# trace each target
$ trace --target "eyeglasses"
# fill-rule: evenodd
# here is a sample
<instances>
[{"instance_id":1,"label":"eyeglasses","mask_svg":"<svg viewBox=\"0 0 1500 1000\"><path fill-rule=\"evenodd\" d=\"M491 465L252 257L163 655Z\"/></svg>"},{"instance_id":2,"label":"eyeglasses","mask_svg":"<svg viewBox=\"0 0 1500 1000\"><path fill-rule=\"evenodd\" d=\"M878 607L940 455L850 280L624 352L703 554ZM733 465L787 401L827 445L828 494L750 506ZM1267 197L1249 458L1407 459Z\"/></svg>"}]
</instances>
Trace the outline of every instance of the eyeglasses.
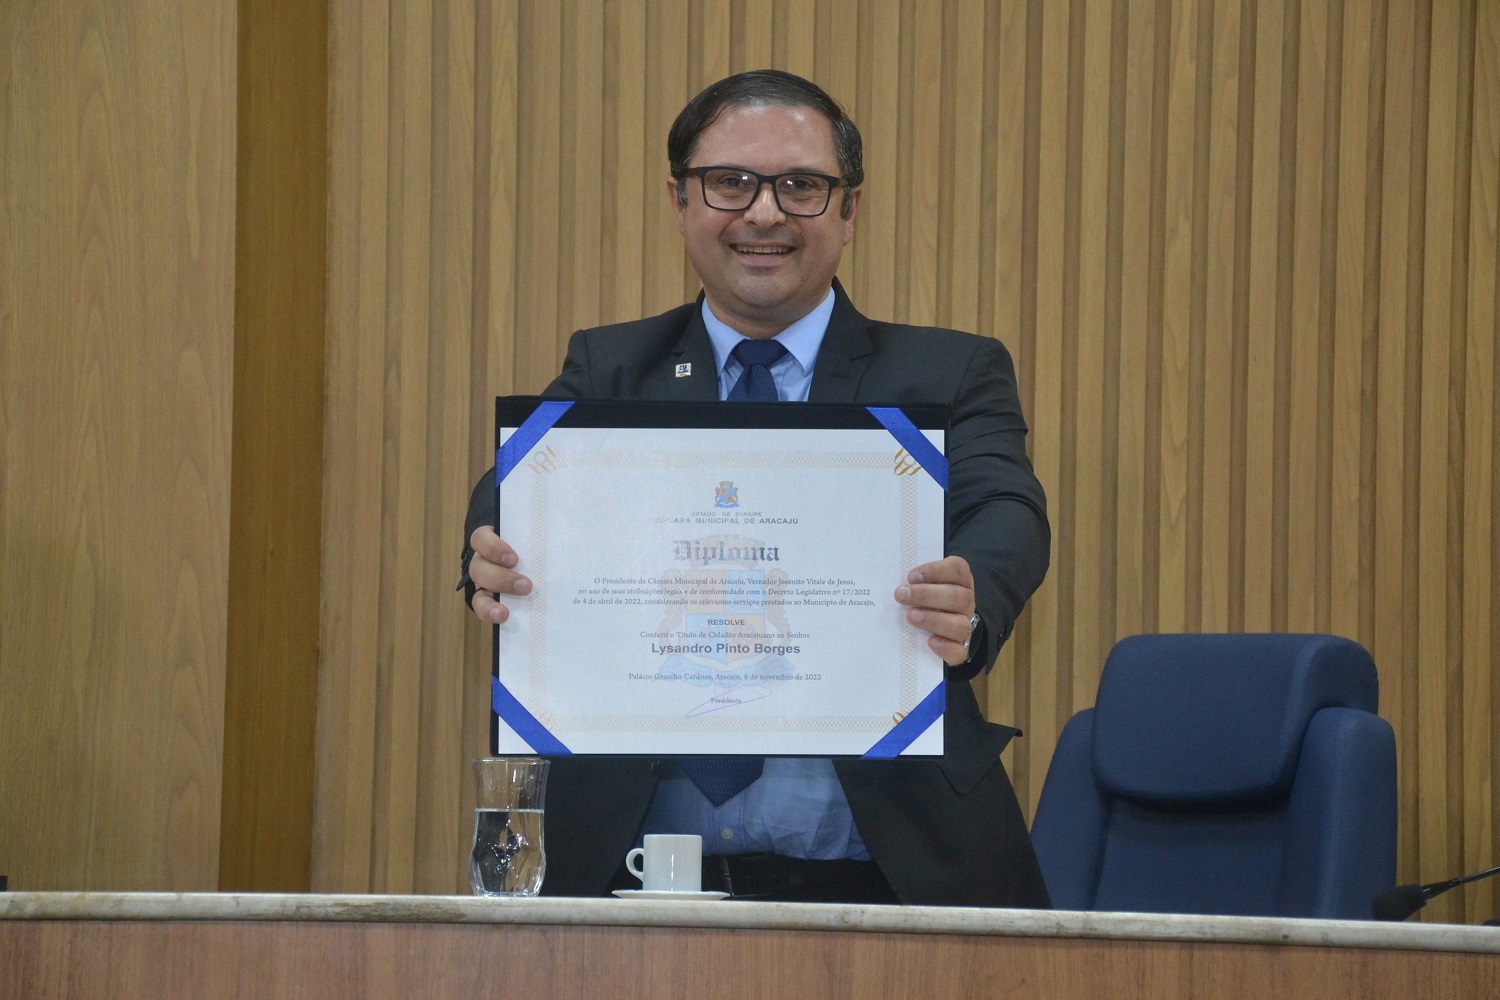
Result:
<instances>
[{"instance_id":1,"label":"eyeglasses","mask_svg":"<svg viewBox=\"0 0 1500 1000\"><path fill-rule=\"evenodd\" d=\"M694 174L700 179L705 205L715 209L729 211L744 211L752 205L762 186L769 185L779 208L786 215L804 217L818 217L826 212L833 190L843 184L839 177L814 173L798 172L764 175L738 167L722 166L704 166L689 169L689 173Z\"/></svg>"}]
</instances>

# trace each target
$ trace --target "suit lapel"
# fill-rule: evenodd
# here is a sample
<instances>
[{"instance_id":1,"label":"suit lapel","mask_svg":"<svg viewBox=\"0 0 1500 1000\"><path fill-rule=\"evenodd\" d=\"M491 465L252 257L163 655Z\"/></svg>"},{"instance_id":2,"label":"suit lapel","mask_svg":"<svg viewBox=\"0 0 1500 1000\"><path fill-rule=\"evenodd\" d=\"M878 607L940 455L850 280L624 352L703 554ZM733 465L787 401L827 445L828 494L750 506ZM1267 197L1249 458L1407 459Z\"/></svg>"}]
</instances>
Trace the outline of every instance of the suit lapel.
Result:
<instances>
[{"instance_id":1,"label":"suit lapel","mask_svg":"<svg viewBox=\"0 0 1500 1000\"><path fill-rule=\"evenodd\" d=\"M861 381L873 357L874 347L869 333L870 321L855 309L836 278L833 287L837 300L820 348L809 392L809 402L851 403L856 400Z\"/></svg>"},{"instance_id":2,"label":"suit lapel","mask_svg":"<svg viewBox=\"0 0 1500 1000\"><path fill-rule=\"evenodd\" d=\"M668 353L660 369L645 373L640 398L678 401L717 401L719 397L719 379L714 354L702 317L702 297L700 293L697 307L690 310L688 320L678 341Z\"/></svg>"}]
</instances>

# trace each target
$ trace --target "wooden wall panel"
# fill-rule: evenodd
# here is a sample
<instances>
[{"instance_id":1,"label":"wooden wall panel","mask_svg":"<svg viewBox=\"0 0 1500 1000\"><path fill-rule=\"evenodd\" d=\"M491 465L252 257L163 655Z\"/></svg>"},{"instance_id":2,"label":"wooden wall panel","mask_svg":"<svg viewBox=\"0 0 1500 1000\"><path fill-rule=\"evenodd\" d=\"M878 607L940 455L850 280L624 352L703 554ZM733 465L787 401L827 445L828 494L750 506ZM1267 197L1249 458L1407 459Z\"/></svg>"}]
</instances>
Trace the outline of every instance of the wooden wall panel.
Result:
<instances>
[{"instance_id":1,"label":"wooden wall panel","mask_svg":"<svg viewBox=\"0 0 1500 1000\"><path fill-rule=\"evenodd\" d=\"M810 74L848 104L866 134L868 183L844 281L865 312L898 320L952 324L1000 337L1014 352L1054 526L1054 569L983 691L990 712L1028 730L1008 758L1026 806L1035 804L1060 724L1092 701L1103 656L1119 636L1160 630L1316 630L1352 635L1374 652L1400 747L1401 878L1430 880L1491 864L1496 813L1497 555L1497 188L1500 184L1500 13L1486 0L1150 0L924 4L850 0L700 3L654 0L548 8L497 0L476 5L472 31L453 0L433 0L418 26L411 6L336 0L332 20L330 291L323 662L316 885L325 889L463 889L465 760L484 748L486 636L452 595L465 489L488 461L492 396L543 387L574 328L655 313L695 294L663 192L665 129L686 98L722 74L769 63ZM1437 920L1492 916L1494 888L1479 885L1428 908Z\"/></svg>"},{"instance_id":2,"label":"wooden wall panel","mask_svg":"<svg viewBox=\"0 0 1500 1000\"><path fill-rule=\"evenodd\" d=\"M218 887L226 890L305 891L310 883L315 724L319 644L327 185L327 5L278 0L240 5L236 198L234 424L225 678L224 800Z\"/></svg>"},{"instance_id":3,"label":"wooden wall panel","mask_svg":"<svg viewBox=\"0 0 1500 1000\"><path fill-rule=\"evenodd\" d=\"M1500 707L1500 670L1495 669L1500 632L1500 433L1500 352L1496 334L1500 329L1500 116L1491 112L1500 104L1500 9L1491 3L1478 8L1474 32L1474 87L1468 116L1471 123L1466 321L1466 355L1462 368L1465 380L1464 505L1465 562L1463 576L1463 731L1464 795L1473 797L1464 812L1465 860L1495 856L1500 803L1495 786L1500 749L1495 717Z\"/></svg>"},{"instance_id":4,"label":"wooden wall panel","mask_svg":"<svg viewBox=\"0 0 1500 1000\"><path fill-rule=\"evenodd\" d=\"M0 7L0 420L0 800L0 864L13 889L215 889L217 885L223 728L233 334L236 96L234 3L167 0L9 0Z\"/></svg>"}]
</instances>

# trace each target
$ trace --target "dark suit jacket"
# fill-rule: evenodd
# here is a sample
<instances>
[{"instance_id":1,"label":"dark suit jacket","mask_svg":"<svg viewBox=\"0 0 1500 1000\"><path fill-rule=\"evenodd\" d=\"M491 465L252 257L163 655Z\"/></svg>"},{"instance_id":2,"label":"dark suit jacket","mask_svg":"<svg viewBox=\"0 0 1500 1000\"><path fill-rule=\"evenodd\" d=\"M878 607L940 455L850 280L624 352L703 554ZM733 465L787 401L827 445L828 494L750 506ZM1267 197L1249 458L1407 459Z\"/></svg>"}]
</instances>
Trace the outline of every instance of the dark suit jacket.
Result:
<instances>
[{"instance_id":1,"label":"dark suit jacket","mask_svg":"<svg viewBox=\"0 0 1500 1000\"><path fill-rule=\"evenodd\" d=\"M998 755L1016 731L983 720L968 679L992 663L1026 601L1046 575L1050 538L1043 493L1024 451L1025 428L1010 357L999 341L954 331L881 323L862 317L835 281L836 305L818 356L809 395L810 401L876 404L947 403L953 416L948 438L947 553L965 557L975 574L977 608L986 626L969 663L948 672L944 758L885 761L842 759L834 762L862 840L899 898L906 903L1046 907L1048 899L1018 804ZM637 837L656 784L660 762L641 758L572 758L553 761L546 797L547 874L544 893L599 896L608 890L624 855ZM715 360L697 302L648 319L574 333L562 371L544 394L558 397L711 401L720 398ZM494 522L493 475L486 475L474 490L465 535ZM675 378L676 366L691 362L691 377Z\"/></svg>"}]
</instances>

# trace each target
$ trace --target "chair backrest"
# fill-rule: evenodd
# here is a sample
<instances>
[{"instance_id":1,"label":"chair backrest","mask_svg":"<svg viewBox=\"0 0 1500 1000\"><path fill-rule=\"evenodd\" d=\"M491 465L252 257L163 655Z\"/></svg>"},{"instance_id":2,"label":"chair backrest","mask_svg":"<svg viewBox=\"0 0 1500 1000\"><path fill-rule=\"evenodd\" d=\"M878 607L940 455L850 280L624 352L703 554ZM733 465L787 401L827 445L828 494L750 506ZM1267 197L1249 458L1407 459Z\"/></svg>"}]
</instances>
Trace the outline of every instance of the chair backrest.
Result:
<instances>
[{"instance_id":1,"label":"chair backrest","mask_svg":"<svg viewBox=\"0 0 1500 1000\"><path fill-rule=\"evenodd\" d=\"M1138 635L1118 642L1105 664L1095 707L1070 719L1058 741L1031 833L1055 907L1067 909L1295 916L1368 919L1373 897L1394 883L1396 814L1394 734L1377 714L1378 682L1371 656L1355 642L1327 635Z\"/></svg>"}]
</instances>

